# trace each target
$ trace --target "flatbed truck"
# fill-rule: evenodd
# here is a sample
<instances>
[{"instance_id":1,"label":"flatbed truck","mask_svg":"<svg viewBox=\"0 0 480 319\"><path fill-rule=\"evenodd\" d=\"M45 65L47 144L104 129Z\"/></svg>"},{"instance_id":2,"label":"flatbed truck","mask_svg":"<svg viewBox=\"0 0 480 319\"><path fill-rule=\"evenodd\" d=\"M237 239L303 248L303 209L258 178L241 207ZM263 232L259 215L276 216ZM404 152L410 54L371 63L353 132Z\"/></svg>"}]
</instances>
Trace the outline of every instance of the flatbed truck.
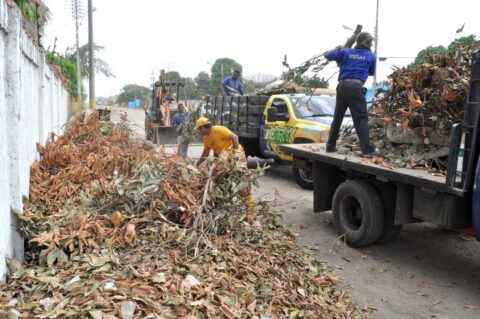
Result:
<instances>
[{"instance_id":1,"label":"flatbed truck","mask_svg":"<svg viewBox=\"0 0 480 319\"><path fill-rule=\"evenodd\" d=\"M454 124L451 130L449 151L446 176L435 176L425 170L401 168L390 168L375 164L364 158L353 155L343 155L325 152L325 144L285 144L279 146L282 152L291 155L296 161L308 161L313 168L314 190L313 212L332 211L335 226L339 234L344 236L349 245L356 247L388 242L396 238L400 232L403 225L418 222L429 222L448 229L459 230L468 230L480 240L480 106L480 54L476 51L472 57L472 64L470 85L463 122Z\"/></svg>"}]
</instances>

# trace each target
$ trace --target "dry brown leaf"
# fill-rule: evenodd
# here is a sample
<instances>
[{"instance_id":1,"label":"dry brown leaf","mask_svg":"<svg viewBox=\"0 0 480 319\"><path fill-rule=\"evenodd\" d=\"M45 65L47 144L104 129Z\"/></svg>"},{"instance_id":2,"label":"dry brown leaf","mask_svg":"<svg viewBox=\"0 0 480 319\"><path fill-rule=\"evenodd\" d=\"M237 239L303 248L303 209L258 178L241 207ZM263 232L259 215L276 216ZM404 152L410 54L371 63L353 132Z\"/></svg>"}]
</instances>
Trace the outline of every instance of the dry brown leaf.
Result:
<instances>
[{"instance_id":1,"label":"dry brown leaf","mask_svg":"<svg viewBox=\"0 0 480 319\"><path fill-rule=\"evenodd\" d=\"M121 223L124 218L122 214L118 211L115 211L112 216L112 217L111 221L115 228L117 228L119 227Z\"/></svg>"},{"instance_id":2,"label":"dry brown leaf","mask_svg":"<svg viewBox=\"0 0 480 319\"><path fill-rule=\"evenodd\" d=\"M135 226L134 224L128 224L125 229L125 239L126 241L130 246L134 246L135 245L137 240Z\"/></svg>"}]
</instances>

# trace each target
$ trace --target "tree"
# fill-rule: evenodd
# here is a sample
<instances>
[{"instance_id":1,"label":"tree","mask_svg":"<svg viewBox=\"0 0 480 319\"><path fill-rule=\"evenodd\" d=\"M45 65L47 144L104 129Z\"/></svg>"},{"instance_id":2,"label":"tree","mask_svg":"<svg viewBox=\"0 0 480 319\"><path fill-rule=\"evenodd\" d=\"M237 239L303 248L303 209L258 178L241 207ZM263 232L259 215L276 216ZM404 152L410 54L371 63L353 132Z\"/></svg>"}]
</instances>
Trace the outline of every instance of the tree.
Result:
<instances>
[{"instance_id":1,"label":"tree","mask_svg":"<svg viewBox=\"0 0 480 319\"><path fill-rule=\"evenodd\" d=\"M210 77L208 73L203 71L202 71L195 77L194 81L196 85L197 97L202 96L208 94L209 90L210 82Z\"/></svg>"},{"instance_id":2,"label":"tree","mask_svg":"<svg viewBox=\"0 0 480 319\"><path fill-rule=\"evenodd\" d=\"M135 100L136 99L142 99L144 100L150 98L151 94L151 89L148 88L140 85L134 84L130 84L123 86L123 87L117 99L117 103L122 103Z\"/></svg>"},{"instance_id":3,"label":"tree","mask_svg":"<svg viewBox=\"0 0 480 319\"><path fill-rule=\"evenodd\" d=\"M81 71L82 78L87 79L89 78L89 52L88 43L79 48L80 59ZM107 62L99 58L95 57L94 59L95 67L95 72L104 75L109 78L116 76L112 72L111 68ZM76 63L76 47L67 48L65 56L74 63ZM95 56L104 49L104 47L96 44L94 46Z\"/></svg>"},{"instance_id":4,"label":"tree","mask_svg":"<svg viewBox=\"0 0 480 319\"><path fill-rule=\"evenodd\" d=\"M165 77L167 82L174 82L179 83L185 82L182 80L184 80L179 73L180 72L174 71L170 71L165 73Z\"/></svg>"},{"instance_id":5,"label":"tree","mask_svg":"<svg viewBox=\"0 0 480 319\"><path fill-rule=\"evenodd\" d=\"M418 53L414 61L410 66L416 67L428 62L430 57L448 52L454 50L458 46L466 46L474 43L476 39L476 35L470 35L456 39L449 44L447 48L443 46L429 46Z\"/></svg>"},{"instance_id":6,"label":"tree","mask_svg":"<svg viewBox=\"0 0 480 319\"><path fill-rule=\"evenodd\" d=\"M414 62L410 65L414 67L419 66L427 62L429 58L429 57L445 53L448 50L443 46L438 46L434 47L432 46L428 46L428 47L420 51L414 61Z\"/></svg>"},{"instance_id":7,"label":"tree","mask_svg":"<svg viewBox=\"0 0 480 319\"><path fill-rule=\"evenodd\" d=\"M236 61L232 59L228 58L218 58L212 66L211 69L210 86L209 90L211 95L216 95L220 94L220 87L222 80L223 82L222 75L222 66L223 68L223 76L225 77L232 74L234 70L242 71L242 65Z\"/></svg>"},{"instance_id":8,"label":"tree","mask_svg":"<svg viewBox=\"0 0 480 319\"><path fill-rule=\"evenodd\" d=\"M195 81L190 77L186 77L188 78L182 78L182 81L185 85L185 90L181 90L179 99L190 99L198 97L198 93Z\"/></svg>"},{"instance_id":9,"label":"tree","mask_svg":"<svg viewBox=\"0 0 480 319\"><path fill-rule=\"evenodd\" d=\"M296 83L304 87L311 88L326 88L330 87L328 81L323 78L319 78L317 74L316 74L312 77L301 76L296 78Z\"/></svg>"},{"instance_id":10,"label":"tree","mask_svg":"<svg viewBox=\"0 0 480 319\"><path fill-rule=\"evenodd\" d=\"M472 34L472 35L467 36L456 39L449 44L448 49L450 51L454 50L458 45L461 46L466 46L471 44L475 42L476 38L476 36Z\"/></svg>"}]
</instances>

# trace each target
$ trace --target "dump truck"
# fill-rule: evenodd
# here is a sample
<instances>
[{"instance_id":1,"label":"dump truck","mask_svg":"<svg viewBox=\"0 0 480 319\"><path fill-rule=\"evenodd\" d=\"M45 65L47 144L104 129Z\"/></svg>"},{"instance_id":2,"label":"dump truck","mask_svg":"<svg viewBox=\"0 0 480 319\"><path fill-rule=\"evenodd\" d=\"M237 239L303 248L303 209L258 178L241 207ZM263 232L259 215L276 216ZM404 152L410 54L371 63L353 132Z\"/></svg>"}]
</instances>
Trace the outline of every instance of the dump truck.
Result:
<instances>
[{"instance_id":1,"label":"dump truck","mask_svg":"<svg viewBox=\"0 0 480 319\"><path fill-rule=\"evenodd\" d=\"M356 155L341 155L337 153L326 153L324 144L284 145L280 146L282 152L293 157L295 161L308 161L313 166L314 184L313 212L332 211L334 223L339 234L343 236L349 245L356 247L388 242L396 238L405 224L420 222L429 222L448 229L463 230L476 236L480 241L480 125L480 53L474 53L472 58L471 79L463 122L454 124L451 129L449 150L446 176L434 175L423 169L390 168L375 164Z\"/></svg>"},{"instance_id":2,"label":"dump truck","mask_svg":"<svg viewBox=\"0 0 480 319\"><path fill-rule=\"evenodd\" d=\"M327 139L333 117L335 102L334 91L325 90L317 95L291 94L234 96L208 96L205 101L205 116L211 120L215 125L224 125L239 136L239 140L245 151L247 156L273 159L277 162L285 162L292 163L293 174L298 184L307 189L313 189L313 173L311 165L300 159L296 159L279 148L281 144L298 143L320 143ZM348 126L351 121L349 112L346 114L344 125Z\"/></svg>"}]
</instances>

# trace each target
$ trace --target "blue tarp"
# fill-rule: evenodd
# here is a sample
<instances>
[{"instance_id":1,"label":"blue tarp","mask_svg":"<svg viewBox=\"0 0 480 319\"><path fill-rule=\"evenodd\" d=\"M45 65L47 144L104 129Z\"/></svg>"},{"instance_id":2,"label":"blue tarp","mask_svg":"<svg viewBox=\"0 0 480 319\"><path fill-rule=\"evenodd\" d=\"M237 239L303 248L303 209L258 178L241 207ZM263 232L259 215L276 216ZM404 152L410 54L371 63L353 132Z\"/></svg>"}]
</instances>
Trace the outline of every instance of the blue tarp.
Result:
<instances>
[{"instance_id":1,"label":"blue tarp","mask_svg":"<svg viewBox=\"0 0 480 319\"><path fill-rule=\"evenodd\" d=\"M129 101L128 103L128 107L131 108L135 108L140 107L140 100L132 100L134 101Z\"/></svg>"},{"instance_id":2,"label":"blue tarp","mask_svg":"<svg viewBox=\"0 0 480 319\"><path fill-rule=\"evenodd\" d=\"M367 106L370 107L371 105L373 94L372 88L370 87L367 88L366 96ZM377 92L381 91L385 91L388 89L388 85L384 84L378 84L377 87Z\"/></svg>"}]
</instances>

